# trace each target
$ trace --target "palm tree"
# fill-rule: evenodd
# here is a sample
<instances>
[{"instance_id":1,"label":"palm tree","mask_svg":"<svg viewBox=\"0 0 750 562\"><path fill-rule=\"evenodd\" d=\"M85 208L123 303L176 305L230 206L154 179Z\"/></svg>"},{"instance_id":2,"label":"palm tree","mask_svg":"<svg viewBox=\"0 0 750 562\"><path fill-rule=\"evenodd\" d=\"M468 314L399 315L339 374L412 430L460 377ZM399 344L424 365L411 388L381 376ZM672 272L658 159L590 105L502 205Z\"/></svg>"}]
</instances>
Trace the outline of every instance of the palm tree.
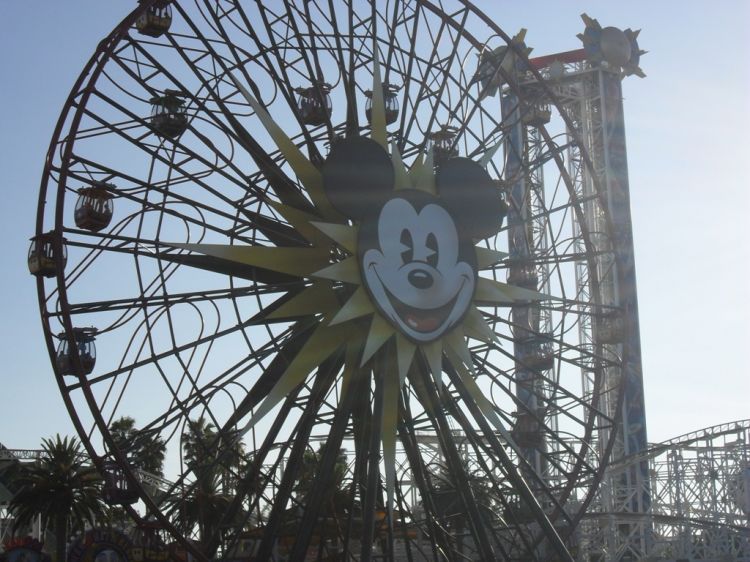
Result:
<instances>
[{"instance_id":1,"label":"palm tree","mask_svg":"<svg viewBox=\"0 0 750 562\"><path fill-rule=\"evenodd\" d=\"M93 526L95 519L104 513L101 497L101 478L94 467L86 464L78 442L75 438L62 438L58 435L53 439L45 439L42 443L43 454L34 464L20 465L14 481L18 489L8 505L8 509L14 518L13 531L28 527L39 516L44 527L52 527L55 537L56 562L64 561L68 531L82 531L86 523Z\"/></svg>"},{"instance_id":2,"label":"palm tree","mask_svg":"<svg viewBox=\"0 0 750 562\"><path fill-rule=\"evenodd\" d=\"M464 547L464 539L469 521L467 512L455 481L455 477L446 466L439 465L428 472L433 487L432 501L438 516L443 522L457 544L459 553L463 555ZM494 505L490 488L486 480L477 472L470 470L468 464L462 461L463 470L481 517L485 524L490 524L493 517Z\"/></svg>"},{"instance_id":3,"label":"palm tree","mask_svg":"<svg viewBox=\"0 0 750 562\"><path fill-rule=\"evenodd\" d=\"M239 470L243 467L245 458L244 446L236 434L220 435L213 424L201 417L195 420L189 420L185 431L182 436L183 459L194 475L195 481L188 485L184 494L170 500L186 530L198 529L199 541L204 544L219 531L216 527L230 504L236 491ZM243 516L239 513L238 520Z\"/></svg>"},{"instance_id":4,"label":"palm tree","mask_svg":"<svg viewBox=\"0 0 750 562\"><path fill-rule=\"evenodd\" d=\"M133 417L124 416L110 423L109 430L116 446L124 453L134 468L159 476L163 476L163 466L165 455L165 441L157 434L137 429Z\"/></svg>"},{"instance_id":5,"label":"palm tree","mask_svg":"<svg viewBox=\"0 0 750 562\"><path fill-rule=\"evenodd\" d=\"M345 525L342 521L346 518L349 509L353 486L346 486L344 482L347 471L347 455L345 449L340 449L333 470L333 477L330 487L325 491L318 516L319 526L318 535L323 546L329 538L342 537ZM319 467L322 460L324 445L322 442L317 451L309 449L304 452L294 489L293 489L298 508L293 508L294 513L289 514L293 520L301 514L301 508L307 504L307 500L319 471Z\"/></svg>"}]
</instances>

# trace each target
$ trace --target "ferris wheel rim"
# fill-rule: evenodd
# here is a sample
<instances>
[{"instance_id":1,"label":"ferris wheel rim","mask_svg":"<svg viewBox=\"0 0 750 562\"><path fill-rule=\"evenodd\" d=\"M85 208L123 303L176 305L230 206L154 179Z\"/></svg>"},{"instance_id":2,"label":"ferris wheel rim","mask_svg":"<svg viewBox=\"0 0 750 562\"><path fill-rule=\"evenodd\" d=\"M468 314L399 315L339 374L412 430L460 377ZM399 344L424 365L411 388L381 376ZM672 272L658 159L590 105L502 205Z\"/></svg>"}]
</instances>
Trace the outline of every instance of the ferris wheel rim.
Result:
<instances>
[{"instance_id":1,"label":"ferris wheel rim","mask_svg":"<svg viewBox=\"0 0 750 562\"><path fill-rule=\"evenodd\" d=\"M118 40L124 35L126 35L136 17L137 9L121 23L109 36L107 41L102 43L94 56L87 66L84 72L93 71L89 78L89 83L93 85L98 77L98 73L108 61L108 57L114 45L116 36ZM66 173L64 169L60 176L56 210L55 231L64 232L64 186ZM62 303L65 328L68 333L72 332L73 326L70 319L70 310L66 315L64 310L68 305L64 280L64 271L59 267L57 277L59 297ZM45 331L47 334L47 342L51 360L54 362L55 353L52 338L51 330L45 326ZM37 231L42 232L43 213L40 205L37 222ZM107 436L106 425L103 418L97 418L97 425L101 424L100 428L103 436ZM58 376L58 382L61 386L61 391L66 399L66 405L70 402L69 397L63 387L63 383L62 376ZM87 401L91 400L89 404L93 414L96 409L96 403L92 395L87 395ZM43 282L40 278L38 282L40 293L40 305L43 301L46 307L47 299L42 299ZM50 173L48 167L51 163L51 158L48 158L48 162L45 168L45 172L44 179L48 179ZM59 136L58 132L53 138L50 150L50 154L54 147L58 146L56 141ZM112 442L110 450L114 452L116 456L119 450ZM80 116L85 103L79 105L76 116ZM72 107L72 102L69 98L70 103L66 103L64 114ZM61 131L64 119L62 115L57 126ZM87 388L88 384L83 377L80 378L83 382L82 387ZM467 2L463 3L470 6L472 10L476 10L477 13L482 13ZM97 62L96 59L103 54L107 55ZM427 6L435 6L429 2L423 2ZM71 416L74 416L75 408L71 410ZM127 466L124 457L120 461ZM134 472L129 475L135 480ZM68 143L75 141L72 136ZM159 509L154 508L156 513L160 513ZM40 202L43 197L40 191ZM145 9L145 3L140 9ZM83 78L84 74L82 74L79 80ZM101 48L105 50L100 53ZM47 187L45 183L44 191ZM593 420L590 425L593 426ZM95 455L91 458L97 458ZM68 145L68 150L71 145Z\"/></svg>"}]
</instances>

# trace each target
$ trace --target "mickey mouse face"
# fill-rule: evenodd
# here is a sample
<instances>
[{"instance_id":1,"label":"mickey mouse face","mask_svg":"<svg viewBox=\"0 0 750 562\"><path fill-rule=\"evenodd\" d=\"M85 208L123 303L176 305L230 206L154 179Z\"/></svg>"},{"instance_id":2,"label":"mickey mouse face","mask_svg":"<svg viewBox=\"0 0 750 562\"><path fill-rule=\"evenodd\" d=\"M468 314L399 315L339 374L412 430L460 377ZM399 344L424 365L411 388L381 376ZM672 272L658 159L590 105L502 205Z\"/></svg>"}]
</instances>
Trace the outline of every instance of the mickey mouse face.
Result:
<instances>
[{"instance_id":1,"label":"mickey mouse face","mask_svg":"<svg viewBox=\"0 0 750 562\"><path fill-rule=\"evenodd\" d=\"M420 343L434 341L456 326L469 307L476 285L476 259L473 238L486 237L499 230L506 209L485 170L468 159L454 158L445 163L436 174L437 196L414 189L393 191L394 174L391 161L386 152L372 140L359 138L339 142L330 153L323 171L324 187L331 203L341 212L360 221L358 252L363 281L380 313L408 338Z\"/></svg>"},{"instance_id":2,"label":"mickey mouse face","mask_svg":"<svg viewBox=\"0 0 750 562\"><path fill-rule=\"evenodd\" d=\"M359 244L360 260L364 281L379 309L403 333L416 341L425 342L438 338L457 323L466 311L473 295L476 279L472 248L461 243L454 219L445 207L435 198L417 191L401 191L389 198L382 206L377 218L364 224L360 231Z\"/></svg>"}]
</instances>

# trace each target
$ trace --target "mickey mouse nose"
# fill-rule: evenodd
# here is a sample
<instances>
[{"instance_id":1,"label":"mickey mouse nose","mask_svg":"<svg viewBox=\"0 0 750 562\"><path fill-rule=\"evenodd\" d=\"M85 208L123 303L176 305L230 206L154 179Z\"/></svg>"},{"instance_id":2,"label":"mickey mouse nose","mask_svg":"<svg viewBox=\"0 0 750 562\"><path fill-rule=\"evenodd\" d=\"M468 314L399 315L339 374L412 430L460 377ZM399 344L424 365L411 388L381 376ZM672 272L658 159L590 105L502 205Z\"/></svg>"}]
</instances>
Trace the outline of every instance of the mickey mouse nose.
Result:
<instances>
[{"instance_id":1,"label":"mickey mouse nose","mask_svg":"<svg viewBox=\"0 0 750 562\"><path fill-rule=\"evenodd\" d=\"M434 281L432 276L429 272L419 269L411 271L408 275L408 280L415 288L420 289L426 289L431 287Z\"/></svg>"}]
</instances>

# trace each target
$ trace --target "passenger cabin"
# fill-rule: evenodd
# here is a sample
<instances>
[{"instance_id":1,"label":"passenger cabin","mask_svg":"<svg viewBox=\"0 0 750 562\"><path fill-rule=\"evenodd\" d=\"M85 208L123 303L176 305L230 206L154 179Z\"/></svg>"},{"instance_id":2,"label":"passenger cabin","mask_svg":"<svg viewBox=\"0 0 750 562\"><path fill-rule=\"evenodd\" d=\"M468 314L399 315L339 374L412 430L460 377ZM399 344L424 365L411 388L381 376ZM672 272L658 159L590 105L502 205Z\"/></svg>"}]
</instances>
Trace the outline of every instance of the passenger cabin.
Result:
<instances>
[{"instance_id":1,"label":"passenger cabin","mask_svg":"<svg viewBox=\"0 0 750 562\"><path fill-rule=\"evenodd\" d=\"M96 182L91 186L78 189L78 197L74 212L74 217L76 225L80 228L94 232L98 232L108 226L113 216L113 197L114 185L101 182Z\"/></svg>"},{"instance_id":2,"label":"passenger cabin","mask_svg":"<svg viewBox=\"0 0 750 562\"><path fill-rule=\"evenodd\" d=\"M87 375L93 371L96 361L96 352L95 343L96 328L74 328L73 331L75 343L82 370L82 374ZM56 352L56 366L59 374L63 376L74 376L78 373L75 372L72 356L72 350L69 345L68 336L64 333L58 334L59 343Z\"/></svg>"},{"instance_id":3,"label":"passenger cabin","mask_svg":"<svg viewBox=\"0 0 750 562\"><path fill-rule=\"evenodd\" d=\"M384 82L383 87L383 92L385 111L385 117L386 125L389 125L393 123L398 119L399 113L399 105L397 95L398 87ZM365 110L366 118L370 124L372 121L372 116L373 92L369 90L365 92L367 99Z\"/></svg>"},{"instance_id":4,"label":"passenger cabin","mask_svg":"<svg viewBox=\"0 0 750 562\"><path fill-rule=\"evenodd\" d=\"M540 334L524 340L519 347L519 352L517 358L518 362L525 368L532 371L543 371L551 369L554 365L555 358L554 353L553 343L550 337L545 334Z\"/></svg>"},{"instance_id":5,"label":"passenger cabin","mask_svg":"<svg viewBox=\"0 0 750 562\"><path fill-rule=\"evenodd\" d=\"M528 260L518 260L510 263L507 275L507 280L508 284L518 286L529 289L536 290L538 285L539 280L536 265L532 262Z\"/></svg>"},{"instance_id":6,"label":"passenger cabin","mask_svg":"<svg viewBox=\"0 0 750 562\"><path fill-rule=\"evenodd\" d=\"M55 276L57 272L57 266L56 257L54 251L54 243L55 233L51 231L31 238L27 261L29 272L34 275L50 278ZM67 260L67 250L64 237L62 240L62 249L61 264L64 270Z\"/></svg>"},{"instance_id":7,"label":"passenger cabin","mask_svg":"<svg viewBox=\"0 0 750 562\"><path fill-rule=\"evenodd\" d=\"M178 91L167 89L163 95L153 97L150 101L152 106L151 117L151 127L156 134L162 137L171 139L176 138L183 134L187 128L188 124L187 112L185 104L184 95Z\"/></svg>"},{"instance_id":8,"label":"passenger cabin","mask_svg":"<svg viewBox=\"0 0 750 562\"><path fill-rule=\"evenodd\" d=\"M430 134L429 137L432 143L434 164L437 166L451 158L458 156L458 151L455 145L457 131L454 127L444 126L437 131Z\"/></svg>"},{"instance_id":9,"label":"passenger cabin","mask_svg":"<svg viewBox=\"0 0 750 562\"><path fill-rule=\"evenodd\" d=\"M625 324L624 319L621 313L617 311L606 313L596 318L595 329L595 342L602 344L616 345L623 342L625 338Z\"/></svg>"},{"instance_id":10,"label":"passenger cabin","mask_svg":"<svg viewBox=\"0 0 750 562\"><path fill-rule=\"evenodd\" d=\"M324 124L329 120L332 114L332 104L330 94L331 86L324 82L316 82L312 86L304 88L297 88L294 90L298 95L297 103L302 121L307 125L316 126Z\"/></svg>"},{"instance_id":11,"label":"passenger cabin","mask_svg":"<svg viewBox=\"0 0 750 562\"><path fill-rule=\"evenodd\" d=\"M140 559L146 562L165 562L170 559L170 552L165 539L168 537L164 528L158 521L148 520L139 523L134 534L133 542L141 551Z\"/></svg>"},{"instance_id":12,"label":"passenger cabin","mask_svg":"<svg viewBox=\"0 0 750 562\"><path fill-rule=\"evenodd\" d=\"M153 37L159 37L169 30L172 22L172 11L169 0L157 0L156 2L143 11L135 23L137 31L141 34ZM139 0L139 3L143 3L143 0Z\"/></svg>"},{"instance_id":13,"label":"passenger cabin","mask_svg":"<svg viewBox=\"0 0 750 562\"><path fill-rule=\"evenodd\" d=\"M542 426L537 418L529 412L517 412L513 414L516 418L512 430L511 435L518 446L522 448L542 448L544 444L544 432Z\"/></svg>"},{"instance_id":14,"label":"passenger cabin","mask_svg":"<svg viewBox=\"0 0 750 562\"><path fill-rule=\"evenodd\" d=\"M522 115L522 122L527 126L537 128L541 127L549 123L551 119L551 110L549 104L538 104L534 103L527 106L525 108Z\"/></svg>"},{"instance_id":15,"label":"passenger cabin","mask_svg":"<svg viewBox=\"0 0 750 562\"><path fill-rule=\"evenodd\" d=\"M105 461L104 466L102 496L105 503L110 506L119 505L131 505L137 502L140 497L134 487L130 483L121 467L115 461Z\"/></svg>"}]
</instances>

